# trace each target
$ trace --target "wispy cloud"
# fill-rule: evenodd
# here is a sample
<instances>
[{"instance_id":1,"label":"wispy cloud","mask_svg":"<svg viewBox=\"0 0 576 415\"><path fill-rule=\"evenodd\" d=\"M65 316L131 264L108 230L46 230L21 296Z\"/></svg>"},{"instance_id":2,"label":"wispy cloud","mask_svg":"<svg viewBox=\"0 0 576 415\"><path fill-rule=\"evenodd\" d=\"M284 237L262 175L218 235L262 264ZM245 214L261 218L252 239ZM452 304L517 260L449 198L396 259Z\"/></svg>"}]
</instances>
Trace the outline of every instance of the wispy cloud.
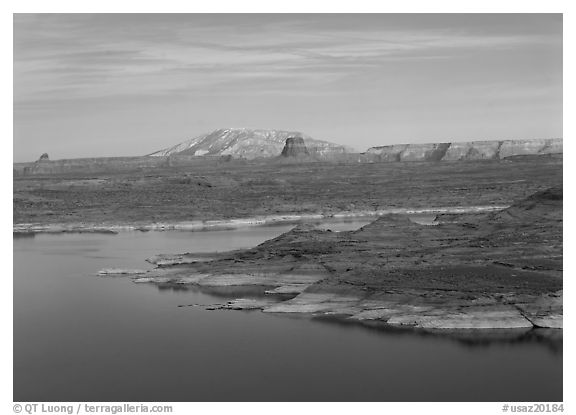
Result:
<instances>
[{"instance_id":1,"label":"wispy cloud","mask_svg":"<svg viewBox=\"0 0 576 415\"><path fill-rule=\"evenodd\" d=\"M67 157L134 154L134 148L151 152L186 137L226 126L297 129L316 137L361 148L397 142L425 141L437 137L485 138L556 136L562 133L562 15L347 14L315 15L222 14L212 15L49 14L43 15L14 15L14 148L16 160L33 160L48 147L51 157Z\"/></svg>"},{"instance_id":2,"label":"wispy cloud","mask_svg":"<svg viewBox=\"0 0 576 415\"><path fill-rule=\"evenodd\" d=\"M235 16L163 15L155 16L57 15L16 15L15 20L14 70L15 74L15 103L20 105L30 101L88 99L119 94L167 94L177 90L201 93L243 89L249 82L253 93L290 93L296 85L303 87L330 84L392 62L451 59L459 54L514 49L557 42L557 37L546 34L483 34L442 27L422 29L417 27L388 28L384 18L381 25L372 24L365 28L354 18L348 24L339 16L333 18L339 22L338 30L333 29L331 20L324 17L275 16L272 20L257 16Z\"/></svg>"}]
</instances>

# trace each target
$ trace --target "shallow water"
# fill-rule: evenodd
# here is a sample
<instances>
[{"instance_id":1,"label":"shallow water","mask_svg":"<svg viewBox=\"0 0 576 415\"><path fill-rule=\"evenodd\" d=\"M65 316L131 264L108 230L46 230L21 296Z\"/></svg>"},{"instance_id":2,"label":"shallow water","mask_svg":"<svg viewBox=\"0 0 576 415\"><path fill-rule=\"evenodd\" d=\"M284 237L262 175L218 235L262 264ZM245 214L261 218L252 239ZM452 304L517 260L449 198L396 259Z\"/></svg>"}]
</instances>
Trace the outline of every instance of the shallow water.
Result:
<instances>
[{"instance_id":1,"label":"shallow water","mask_svg":"<svg viewBox=\"0 0 576 415\"><path fill-rule=\"evenodd\" d=\"M260 312L208 311L200 307L177 307L193 303L208 304L222 302L222 297L194 290L158 289L155 285L135 284L125 277L98 277L93 274L106 267L149 268L144 259L158 253L194 252L236 249L255 245L288 230L290 225L217 232L129 232L116 235L79 234L47 235L14 239L14 401L261 401L339 401L358 400L381 401L550 401L562 399L562 342L538 341L536 336L510 337L509 341L462 339L346 324L331 320L265 314Z\"/></svg>"}]
</instances>

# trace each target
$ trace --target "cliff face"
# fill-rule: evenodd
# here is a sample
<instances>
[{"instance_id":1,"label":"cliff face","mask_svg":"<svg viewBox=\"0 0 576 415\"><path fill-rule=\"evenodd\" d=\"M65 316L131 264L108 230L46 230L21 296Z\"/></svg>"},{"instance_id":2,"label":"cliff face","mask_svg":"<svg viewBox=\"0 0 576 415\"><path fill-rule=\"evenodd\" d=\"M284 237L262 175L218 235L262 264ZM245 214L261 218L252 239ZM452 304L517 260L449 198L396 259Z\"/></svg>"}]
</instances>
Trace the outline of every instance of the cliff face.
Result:
<instances>
[{"instance_id":1,"label":"cliff face","mask_svg":"<svg viewBox=\"0 0 576 415\"><path fill-rule=\"evenodd\" d=\"M284 157L291 157L308 156L309 153L302 137L290 137L286 139L286 142L281 154Z\"/></svg>"},{"instance_id":2,"label":"cliff face","mask_svg":"<svg viewBox=\"0 0 576 415\"><path fill-rule=\"evenodd\" d=\"M178 154L201 156L208 155L229 155L235 158L255 159L261 157L275 157L280 155L287 139L291 137L301 137L310 155L325 156L346 153L350 150L346 147L315 139L299 132L272 130L226 129L220 129L192 139L163 150L150 154L150 156L164 156Z\"/></svg>"},{"instance_id":3,"label":"cliff face","mask_svg":"<svg viewBox=\"0 0 576 415\"><path fill-rule=\"evenodd\" d=\"M124 157L51 160L44 155L35 162L13 164L13 176L42 174L85 173L120 171L149 168L161 168L194 165L209 163L231 162L244 163L246 159L268 158L277 161L287 143L286 155L298 154L297 160L304 162L325 161L355 163L426 161L493 160L537 157L541 155L562 154L563 150L562 139L484 141L425 144L402 144L369 148L365 153L355 153L347 147L313 139L300 133L272 130L218 130L212 133L144 157Z\"/></svg>"},{"instance_id":4,"label":"cliff face","mask_svg":"<svg viewBox=\"0 0 576 415\"><path fill-rule=\"evenodd\" d=\"M365 154L374 156L379 161L389 162L394 161L445 161L468 160L497 159L504 159L511 156L528 155L559 154L563 152L562 139L538 139L536 140L517 140L464 142L429 144L409 144L374 147L367 150Z\"/></svg>"}]
</instances>

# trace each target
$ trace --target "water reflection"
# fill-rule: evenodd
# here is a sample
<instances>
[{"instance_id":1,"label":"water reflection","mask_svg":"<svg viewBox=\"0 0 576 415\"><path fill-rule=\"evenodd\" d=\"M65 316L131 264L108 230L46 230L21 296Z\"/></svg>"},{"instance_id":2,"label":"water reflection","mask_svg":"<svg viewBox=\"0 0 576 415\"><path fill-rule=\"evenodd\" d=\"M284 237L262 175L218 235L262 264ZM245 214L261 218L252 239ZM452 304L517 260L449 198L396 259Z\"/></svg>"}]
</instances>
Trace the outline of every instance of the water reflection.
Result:
<instances>
[{"instance_id":1,"label":"water reflection","mask_svg":"<svg viewBox=\"0 0 576 415\"><path fill-rule=\"evenodd\" d=\"M147 283L146 285L155 287L161 292L186 292L207 294L214 297L223 298L230 300L247 297L254 298L262 298L270 296L264 293L265 291L274 288L274 286L234 286L212 287L201 287L192 285L168 283Z\"/></svg>"},{"instance_id":2,"label":"water reflection","mask_svg":"<svg viewBox=\"0 0 576 415\"><path fill-rule=\"evenodd\" d=\"M291 227L278 227L209 233L169 232L127 233L113 236L89 234L43 235L14 239L14 401L291 401L441 401L445 400L492 401L553 401L562 399L562 334L537 330L479 340L467 332L450 337L408 329L398 329L379 324L357 324L328 317L318 318L233 311L206 311L202 306L182 308L177 305L222 303L231 298L263 296L264 287L248 287L239 295L238 287L208 288L135 284L127 277L103 278L94 275L99 269L111 267L140 269L149 266L143 260L160 252L208 252L247 248L279 235Z\"/></svg>"},{"instance_id":3,"label":"water reflection","mask_svg":"<svg viewBox=\"0 0 576 415\"><path fill-rule=\"evenodd\" d=\"M283 313L278 316L311 319L318 322L347 327L357 326L386 336L395 335L405 335L409 336L445 338L457 342L463 346L476 347L486 347L496 344L517 344L524 343L537 344L546 348L553 354L562 356L563 346L563 331L557 329L535 328L497 329L478 330L470 329L456 329L452 330L440 329L419 329L408 327L391 326L382 321L372 320L364 320L364 321L349 319L345 316L297 313ZM240 298L256 299L273 297L279 301L285 301L293 298L298 294L266 294L265 291L275 287L269 286L243 286L203 287L191 285L169 283L151 284L145 284L162 292L181 292L202 293L228 301ZM204 304L209 307L212 304ZM228 312L239 312L235 310Z\"/></svg>"},{"instance_id":4,"label":"water reflection","mask_svg":"<svg viewBox=\"0 0 576 415\"><path fill-rule=\"evenodd\" d=\"M360 325L365 328L383 336L398 335L409 336L443 338L467 347L476 348L489 347L496 344L530 344L542 346L549 350L553 355L562 356L563 346L563 331L556 329L534 328L500 329L483 330L465 329L452 330L438 329L418 329L407 327L392 326L380 321L361 321L338 318L337 316L322 315L311 317L314 321L346 327Z\"/></svg>"},{"instance_id":5,"label":"water reflection","mask_svg":"<svg viewBox=\"0 0 576 415\"><path fill-rule=\"evenodd\" d=\"M35 237L35 233L31 233L13 233L13 238L18 239L30 239Z\"/></svg>"}]
</instances>

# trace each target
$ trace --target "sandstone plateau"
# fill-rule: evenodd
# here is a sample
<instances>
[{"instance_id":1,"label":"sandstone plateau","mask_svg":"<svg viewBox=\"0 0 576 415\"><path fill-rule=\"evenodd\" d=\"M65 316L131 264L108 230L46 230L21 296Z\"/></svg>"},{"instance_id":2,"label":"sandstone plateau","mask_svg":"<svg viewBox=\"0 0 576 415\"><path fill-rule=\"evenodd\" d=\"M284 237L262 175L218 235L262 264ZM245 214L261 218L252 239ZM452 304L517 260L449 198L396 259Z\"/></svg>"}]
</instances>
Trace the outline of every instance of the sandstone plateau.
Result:
<instances>
[{"instance_id":1,"label":"sandstone plateau","mask_svg":"<svg viewBox=\"0 0 576 415\"><path fill-rule=\"evenodd\" d=\"M562 139L536 139L532 140L517 140L485 141L433 143L427 144L404 144L374 147L367 150L365 154L373 157L378 161L390 162L411 161L447 161L470 160L497 160L515 156L559 154L563 152Z\"/></svg>"},{"instance_id":2,"label":"sandstone plateau","mask_svg":"<svg viewBox=\"0 0 576 415\"><path fill-rule=\"evenodd\" d=\"M203 164L242 163L277 163L284 164L288 162L301 163L321 162L344 163L416 162L507 160L535 157L562 157L563 147L561 139L513 140L418 144L407 144L373 147L360 154L347 147L315 139L298 132L272 130L220 129L146 156L136 157L113 157L49 160L46 156L32 163L13 163L14 176L97 173L132 172L144 169L194 168ZM287 154L294 155L298 153L296 157L283 157Z\"/></svg>"},{"instance_id":3,"label":"sandstone plateau","mask_svg":"<svg viewBox=\"0 0 576 415\"><path fill-rule=\"evenodd\" d=\"M263 161L229 160L224 156L180 156L138 158L131 169L125 168L125 159L112 159L117 169L109 169L97 159L93 159L92 169L82 169L80 160L60 161L41 161L36 167L45 173L13 176L13 231L18 234L44 232L86 231L111 232L127 229L208 229L331 218L373 217L388 213L462 213L482 209L503 208L531 194L562 183L562 156L534 156L503 160L474 160L447 162L358 163L354 162L307 162L308 157L276 157Z\"/></svg>"},{"instance_id":4,"label":"sandstone plateau","mask_svg":"<svg viewBox=\"0 0 576 415\"><path fill-rule=\"evenodd\" d=\"M240 298L211 308L234 309L258 309L270 313L310 314L316 316L332 315L350 321L377 321L392 326L402 326L433 330L442 329L495 329L562 328L563 303L562 278L562 187L539 192L501 211L449 217L445 222L441 216L435 225L420 225L409 220L405 215L388 214L355 231L334 232L303 224L252 249L223 253L166 255L149 260L159 267L135 278L134 282L216 289L224 287L261 287L266 296L257 298Z\"/></svg>"}]
</instances>

